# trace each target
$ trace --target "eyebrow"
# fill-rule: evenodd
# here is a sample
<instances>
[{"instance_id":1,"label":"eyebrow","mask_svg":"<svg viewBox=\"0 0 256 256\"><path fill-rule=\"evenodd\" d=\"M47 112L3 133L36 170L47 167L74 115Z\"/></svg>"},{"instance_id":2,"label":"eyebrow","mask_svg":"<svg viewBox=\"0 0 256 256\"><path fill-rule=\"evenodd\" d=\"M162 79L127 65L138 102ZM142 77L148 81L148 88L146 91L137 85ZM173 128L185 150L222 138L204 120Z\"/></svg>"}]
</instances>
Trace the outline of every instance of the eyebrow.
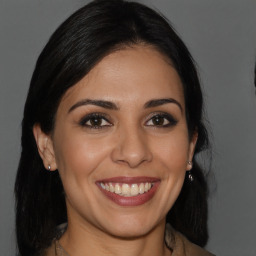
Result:
<instances>
[{"instance_id":1,"label":"eyebrow","mask_svg":"<svg viewBox=\"0 0 256 256\"><path fill-rule=\"evenodd\" d=\"M176 100L172 98L163 98L161 99L154 99L149 101L144 104L144 108L150 108L159 106L170 103L174 103L175 104L180 108L181 112L183 112L183 109L180 103Z\"/></svg>"},{"instance_id":2,"label":"eyebrow","mask_svg":"<svg viewBox=\"0 0 256 256\"><path fill-rule=\"evenodd\" d=\"M117 110L119 109L116 104L113 103L109 101L101 100L97 100L86 99L82 100L78 102L71 107L68 112L70 113L72 111L77 108L81 106L89 105L93 105L108 109L113 110Z\"/></svg>"},{"instance_id":3,"label":"eyebrow","mask_svg":"<svg viewBox=\"0 0 256 256\"><path fill-rule=\"evenodd\" d=\"M119 110L119 108L115 103L108 101L102 100L98 100L84 99L76 103L69 109L68 113L81 106L89 105L93 105L108 109L113 110ZM153 99L145 103L144 106L145 109L150 108L157 107L165 104L172 103L176 104L180 109L182 112L183 110L183 109L180 103L176 100L172 98L163 98L161 99Z\"/></svg>"}]
</instances>

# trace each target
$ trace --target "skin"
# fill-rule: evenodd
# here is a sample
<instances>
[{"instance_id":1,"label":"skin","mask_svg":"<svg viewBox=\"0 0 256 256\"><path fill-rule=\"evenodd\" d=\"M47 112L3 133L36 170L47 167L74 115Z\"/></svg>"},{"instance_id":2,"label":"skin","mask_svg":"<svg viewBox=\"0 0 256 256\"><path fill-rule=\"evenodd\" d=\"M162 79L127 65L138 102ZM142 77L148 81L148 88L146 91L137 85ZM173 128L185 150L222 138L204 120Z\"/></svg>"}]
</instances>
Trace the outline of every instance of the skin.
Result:
<instances>
[{"instance_id":1,"label":"skin","mask_svg":"<svg viewBox=\"0 0 256 256\"><path fill-rule=\"evenodd\" d=\"M56 116L56 124L53 132L50 136L43 133L38 125L34 125L34 133L40 154L46 169L50 165L52 171L58 169L65 190L68 216L68 229L59 241L71 256L102 255L141 255L171 255L164 242L165 216L176 200L184 182L185 172L192 167L187 163L192 159L197 137L196 133L190 141L185 116L185 105L181 79L170 63L161 53L149 46L133 46L110 54L104 58L80 81L67 91L60 103ZM161 182L153 198L144 204L137 206L121 206L106 198L95 183L95 181L118 176L134 177L139 176L146 176L159 178ZM91 126L92 121L81 122L87 115L96 112L104 115L100 126ZM86 99L107 101L113 103L117 109L110 109L100 106L80 103ZM145 108L145 104L151 100L168 98L176 101ZM159 122L155 119L157 114L162 115Z\"/></svg>"}]
</instances>

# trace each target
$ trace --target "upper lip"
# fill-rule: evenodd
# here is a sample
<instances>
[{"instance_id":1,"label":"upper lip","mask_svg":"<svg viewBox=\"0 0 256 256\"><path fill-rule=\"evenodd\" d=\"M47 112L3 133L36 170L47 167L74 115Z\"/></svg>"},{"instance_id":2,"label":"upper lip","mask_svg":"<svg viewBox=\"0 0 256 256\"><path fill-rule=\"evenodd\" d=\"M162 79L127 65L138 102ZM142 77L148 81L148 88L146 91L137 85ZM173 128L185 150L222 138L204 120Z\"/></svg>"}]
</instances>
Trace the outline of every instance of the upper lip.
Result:
<instances>
[{"instance_id":1,"label":"upper lip","mask_svg":"<svg viewBox=\"0 0 256 256\"><path fill-rule=\"evenodd\" d=\"M139 176L135 177L120 176L116 177L113 177L100 180L97 181L97 183L111 183L109 182L118 183L122 183L131 184L138 183L142 183L151 182L149 183L159 182L160 180L160 179L155 177Z\"/></svg>"}]
</instances>

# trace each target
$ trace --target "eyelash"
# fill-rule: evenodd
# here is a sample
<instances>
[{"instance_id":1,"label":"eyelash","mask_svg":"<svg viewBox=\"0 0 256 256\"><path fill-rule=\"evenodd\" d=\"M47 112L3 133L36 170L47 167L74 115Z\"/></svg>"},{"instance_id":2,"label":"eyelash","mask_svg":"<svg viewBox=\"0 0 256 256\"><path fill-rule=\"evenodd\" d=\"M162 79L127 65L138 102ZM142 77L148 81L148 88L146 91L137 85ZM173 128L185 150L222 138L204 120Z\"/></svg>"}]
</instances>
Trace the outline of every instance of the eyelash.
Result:
<instances>
[{"instance_id":1,"label":"eyelash","mask_svg":"<svg viewBox=\"0 0 256 256\"><path fill-rule=\"evenodd\" d=\"M105 114L101 113L91 113L82 118L79 123L82 126L91 129L102 129L113 125L108 119L108 118ZM153 113L149 119L145 122L145 125L149 127L152 126L156 128L166 128L171 127L176 125L178 121L171 115L166 113ZM97 125L87 124L90 120L90 123L93 119L98 121L100 123ZM163 119L159 122L163 122L163 124L159 124L159 125L153 123L154 121L158 121L156 120ZM101 125L105 120L106 124ZM153 124L148 124L151 122Z\"/></svg>"},{"instance_id":2,"label":"eyelash","mask_svg":"<svg viewBox=\"0 0 256 256\"><path fill-rule=\"evenodd\" d=\"M110 126L112 126L111 122L110 122L105 114L101 113L91 113L82 118L79 123L82 126L91 129L101 129ZM108 124L101 125L101 123L98 125L91 125L85 124L88 122L93 120L94 118L94 121L97 120L101 122L104 121L108 123Z\"/></svg>"},{"instance_id":3,"label":"eyelash","mask_svg":"<svg viewBox=\"0 0 256 256\"><path fill-rule=\"evenodd\" d=\"M157 128L168 128L176 125L178 121L171 115L167 113L153 113L150 118L146 123L151 122L153 123L154 118L156 122L156 119L160 120L159 119L161 118L164 123L159 125L153 124L145 124L148 126L153 126Z\"/></svg>"}]
</instances>

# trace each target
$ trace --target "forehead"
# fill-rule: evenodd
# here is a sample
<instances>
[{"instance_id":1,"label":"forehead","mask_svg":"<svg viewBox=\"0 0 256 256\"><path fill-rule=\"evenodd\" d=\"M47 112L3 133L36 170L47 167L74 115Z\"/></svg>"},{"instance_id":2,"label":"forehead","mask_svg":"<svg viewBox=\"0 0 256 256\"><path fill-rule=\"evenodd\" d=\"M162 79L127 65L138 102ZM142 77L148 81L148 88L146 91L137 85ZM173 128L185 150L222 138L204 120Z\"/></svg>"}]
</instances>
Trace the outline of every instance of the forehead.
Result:
<instances>
[{"instance_id":1,"label":"forehead","mask_svg":"<svg viewBox=\"0 0 256 256\"><path fill-rule=\"evenodd\" d=\"M118 104L122 104L127 103L131 104L138 103L144 104L144 102L153 98L173 97L181 103L181 105L184 105L183 87L180 77L168 58L152 47L148 46L134 46L113 52L105 57L82 79L65 93L60 105L61 108L69 105L84 98L109 100L114 101Z\"/></svg>"}]
</instances>

